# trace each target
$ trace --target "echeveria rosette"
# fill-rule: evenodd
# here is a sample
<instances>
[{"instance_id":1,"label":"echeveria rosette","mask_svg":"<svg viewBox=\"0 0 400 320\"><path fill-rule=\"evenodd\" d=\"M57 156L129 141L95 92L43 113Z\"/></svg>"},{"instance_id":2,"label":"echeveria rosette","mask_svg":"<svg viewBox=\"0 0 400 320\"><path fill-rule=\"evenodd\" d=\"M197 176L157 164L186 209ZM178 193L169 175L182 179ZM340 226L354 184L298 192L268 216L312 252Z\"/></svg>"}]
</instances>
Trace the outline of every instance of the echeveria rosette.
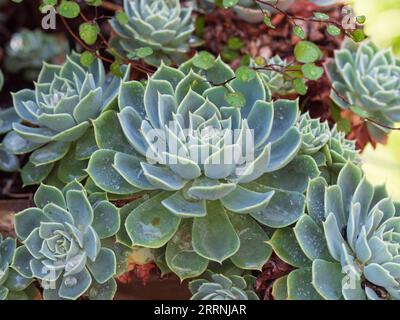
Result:
<instances>
[{"instance_id":1,"label":"echeveria rosette","mask_svg":"<svg viewBox=\"0 0 400 320\"><path fill-rule=\"evenodd\" d=\"M193 296L192 296L191 300L258 300L260 299L254 291L256 278L250 275L246 275L242 277L236 275L226 276L222 274L215 274L207 271L202 277L201 279L194 280L189 283L189 288Z\"/></svg>"},{"instance_id":2,"label":"echeveria rosette","mask_svg":"<svg viewBox=\"0 0 400 320\"><path fill-rule=\"evenodd\" d=\"M57 63L55 61L69 52L68 42L64 39L50 34L47 34L40 30L31 30L23 29L13 35L6 48L5 63L6 69L11 73L23 72L23 75L26 80L31 81L36 79L41 69L43 61L50 63Z\"/></svg>"},{"instance_id":3,"label":"echeveria rosette","mask_svg":"<svg viewBox=\"0 0 400 320\"><path fill-rule=\"evenodd\" d=\"M269 89L273 95L280 95L282 96L290 94L294 92L293 83L289 78L280 72L272 70L259 70L259 72L266 85ZM264 65L272 65L279 69L283 69L289 66L288 61L284 60L278 55L277 55L269 59L266 59ZM257 67L257 65L252 60L251 65Z\"/></svg>"},{"instance_id":4,"label":"echeveria rosette","mask_svg":"<svg viewBox=\"0 0 400 320\"><path fill-rule=\"evenodd\" d=\"M142 203L138 202L126 219L126 241L130 244L152 248L160 248L166 245L166 258L170 268L183 279L199 276L206 270L209 260L220 262L230 259L243 269L260 269L271 253L270 248L263 243L268 237L254 219L265 225L276 226L289 225L295 222L304 211L304 197L302 193L306 187L303 180L299 190L292 190L294 183L288 184L290 172L286 168L296 171L295 166L289 167L292 162L315 163L310 157L295 159L301 144L301 136L296 126L298 115L298 102L289 100L269 101L269 94L258 75L247 83L237 79L230 81L224 86L212 85L226 81L234 76L234 72L219 57L213 65L205 70L196 67L196 57L176 69L162 65L145 85L139 82L126 82L122 84L119 99L120 113L110 112L101 116L95 123L96 132L114 132L107 141L97 140L100 144L107 143L109 147L95 152L89 162L88 171L91 178L97 186L110 193L117 194L129 194L141 191L153 192L150 199ZM213 144L209 137L223 129L254 129L255 153L254 161L244 164L237 162L215 165L211 160L234 146L220 142ZM177 163L167 162L151 163L146 156L146 150L156 151L150 160L173 156L172 145L177 142L184 152ZM242 108L232 107L226 100L227 92L240 92L247 101ZM166 153L154 150L150 134L154 128L160 131L159 141L166 142ZM196 150L210 146L207 156L201 159L194 156ZM114 148L125 138L133 150L122 152L120 147ZM181 128L190 128L187 142ZM110 126L118 120L122 131L118 134L116 125ZM243 175L235 176L236 168L242 168ZM235 138L237 146L241 144L241 134ZM279 181L275 181L273 174L278 174L283 178ZM170 128L179 130L177 134L171 134ZM284 183L288 191L281 190ZM275 182L274 186L268 185L269 181ZM279 210L286 212L279 217Z\"/></svg>"},{"instance_id":5,"label":"echeveria rosette","mask_svg":"<svg viewBox=\"0 0 400 320\"><path fill-rule=\"evenodd\" d=\"M22 276L13 269L11 267L16 249L16 240L11 238L4 238L0 233L0 300L14 300L29 299L29 296L24 292L29 286L32 282L32 278L27 278Z\"/></svg>"},{"instance_id":6,"label":"echeveria rosette","mask_svg":"<svg viewBox=\"0 0 400 320\"><path fill-rule=\"evenodd\" d=\"M124 10L129 19L127 24L122 24L116 19L112 20L111 25L118 36L112 40L113 45L123 54L127 55L137 49L145 47L149 47L153 50L153 54L144 58L145 62L151 65L159 66L162 60L166 64L179 64L186 60L191 46L196 44L197 40L192 34L195 28L191 13L193 9L181 7L179 0L124 0Z\"/></svg>"},{"instance_id":7,"label":"echeveria rosette","mask_svg":"<svg viewBox=\"0 0 400 320\"><path fill-rule=\"evenodd\" d=\"M393 126L395 122L400 121L400 62L394 55L391 49L380 50L372 41L366 41L358 45L350 41L346 41L341 49L335 52L335 57L327 63L327 70L332 82L333 88L331 95L332 100L340 107L344 109L351 109L364 118L369 118L384 126L377 125L370 121L367 124L368 131L372 139L379 142L384 141L389 131L385 126Z\"/></svg>"},{"instance_id":8,"label":"echeveria rosette","mask_svg":"<svg viewBox=\"0 0 400 320\"><path fill-rule=\"evenodd\" d=\"M87 174L83 171L87 165L87 160L93 151L97 149L93 129L91 122L103 112L116 106L121 79L110 75L106 75L102 61L97 58L89 68L83 67L80 63L80 56L73 52L61 66L44 63L34 89L25 89L13 94L13 102L15 111L19 116L22 123L14 122L12 131L7 134L3 141L3 147L8 153L16 155L31 153L29 161L22 170L22 178L25 185L38 184L47 178L52 184L60 181L65 184L75 179L82 180ZM124 77L128 75L128 69Z\"/></svg>"},{"instance_id":9,"label":"echeveria rosette","mask_svg":"<svg viewBox=\"0 0 400 320\"><path fill-rule=\"evenodd\" d=\"M331 131L327 122L322 122L318 119L314 119L310 117L309 113L304 113L306 114L301 115L298 122L298 127L302 134L302 143L301 152L305 154L312 155L316 154L319 151L327 144L331 137Z\"/></svg>"},{"instance_id":10,"label":"echeveria rosette","mask_svg":"<svg viewBox=\"0 0 400 320\"><path fill-rule=\"evenodd\" d=\"M367 299L376 300L385 299L396 300L400 299L399 271L400 267L400 243L399 239L400 225L400 219L396 210L397 205L390 199L384 187L374 187L366 180L360 168L348 162L339 175L337 185L327 186L323 179L318 178L311 181L307 193L307 202L308 214L299 219L294 230L298 242L305 254L312 262L312 284L319 295L325 299L336 300L340 299L353 300L362 300Z\"/></svg>"},{"instance_id":11,"label":"echeveria rosette","mask_svg":"<svg viewBox=\"0 0 400 320\"><path fill-rule=\"evenodd\" d=\"M24 210L15 216L15 232L23 245L17 248L14 261L12 267L25 277L32 277L38 279L44 289L43 294L44 299L49 300L65 299L74 300L84 295L92 299L112 299L116 291L116 285L114 277L117 271L116 255L113 250L106 247L103 243L115 235L119 231L120 220L117 208L108 201L106 195L97 193L87 197L82 185L75 181L66 186L63 191L51 186L41 185L35 195L34 200L37 207Z\"/></svg>"}]
</instances>

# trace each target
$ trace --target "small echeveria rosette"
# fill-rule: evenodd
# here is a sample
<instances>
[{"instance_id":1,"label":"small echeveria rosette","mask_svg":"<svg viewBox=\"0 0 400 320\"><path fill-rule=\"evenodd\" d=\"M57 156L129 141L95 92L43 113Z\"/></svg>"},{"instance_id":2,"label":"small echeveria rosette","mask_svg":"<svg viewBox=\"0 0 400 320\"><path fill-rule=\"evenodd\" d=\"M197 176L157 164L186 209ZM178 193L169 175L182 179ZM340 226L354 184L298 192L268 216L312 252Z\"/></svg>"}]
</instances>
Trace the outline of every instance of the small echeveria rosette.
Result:
<instances>
[{"instance_id":1,"label":"small echeveria rosette","mask_svg":"<svg viewBox=\"0 0 400 320\"><path fill-rule=\"evenodd\" d=\"M27 300L33 294L34 290L29 290L33 288L29 288L33 280L32 278L22 276L18 273L11 267L16 249L16 240L12 238L4 238L0 233L0 300Z\"/></svg>"},{"instance_id":2,"label":"small echeveria rosette","mask_svg":"<svg viewBox=\"0 0 400 320\"><path fill-rule=\"evenodd\" d=\"M222 274L215 274L208 271L199 279L189 282L189 288L193 296L192 296L191 300L240 300L244 301L247 300L259 300L259 298L255 292L254 293L256 278L250 275L240 276L236 275L226 276Z\"/></svg>"},{"instance_id":3,"label":"small echeveria rosette","mask_svg":"<svg viewBox=\"0 0 400 320\"><path fill-rule=\"evenodd\" d=\"M93 299L103 300L112 299L116 291L116 284L114 277L117 272L116 256L113 250L106 247L104 243L118 232L120 225L120 220L118 209L108 201L105 194L97 193L87 196L82 185L75 181L66 186L62 191L52 186L41 185L35 195L34 200L37 207L24 210L15 216L15 230L19 240L24 244L17 248L14 261L12 266L21 276L37 279L43 288L43 299L48 300L56 300L63 299L74 300L83 296Z\"/></svg>"},{"instance_id":4,"label":"small echeveria rosette","mask_svg":"<svg viewBox=\"0 0 400 320\"><path fill-rule=\"evenodd\" d=\"M264 243L269 238L260 225L276 228L293 224L304 213L305 201L304 193L309 178L318 177L319 171L314 160L308 155L297 156L301 143L301 134L296 126L298 115L298 102L286 100L270 101L270 96L258 74L248 81L232 80L235 72L219 58L206 68L197 55L178 69L162 65L154 75L145 84L135 81L122 83L119 99L120 112L108 111L95 121L95 130L104 133L104 139L98 139L99 143L108 147L95 152L89 161L88 172L95 185L110 193L123 195L141 192L150 192L150 199L133 202L123 222L126 230L123 241L128 245L133 244L149 248L164 248L167 266L182 279L198 277L206 270L210 261L222 262L229 259L237 266L246 270L260 270L271 254L271 248ZM254 157L246 162L243 155L226 163L224 159L234 150L244 146L244 133L252 132ZM246 103L240 108L232 105L229 94L241 94ZM239 134L229 143L220 138L233 132ZM213 85L227 81L225 86ZM176 157L176 145L180 151ZM118 123L121 133L116 132Z\"/></svg>"},{"instance_id":5,"label":"small echeveria rosette","mask_svg":"<svg viewBox=\"0 0 400 320\"><path fill-rule=\"evenodd\" d=\"M128 18L128 22L123 24L117 19L112 20L111 25L117 35L112 41L113 46L117 48L120 53L126 56L141 48L151 48L153 52L151 55L145 57L144 61L149 64L154 66L158 66L163 62L169 65L173 64L177 65L187 60L191 46L195 46L200 41L192 34L195 29L191 8L182 7L179 0L172 0L168 1L160 0L124 0L124 11Z\"/></svg>"},{"instance_id":6,"label":"small echeveria rosette","mask_svg":"<svg viewBox=\"0 0 400 320\"><path fill-rule=\"evenodd\" d=\"M21 174L24 185L38 184L43 181L53 185L64 185L76 179L81 180L86 176L85 169L90 156L97 147L91 122L103 112L116 106L121 79L110 75L106 75L102 61L97 58L89 68L83 67L80 63L80 56L73 52L61 66L44 63L34 89L24 89L13 94L13 108L21 119L13 123L13 130L6 135L2 144L2 149L11 154L15 155L30 154L29 161L22 169ZM7 113L1 115L0 121L7 121ZM129 69L124 75L127 77Z\"/></svg>"},{"instance_id":7,"label":"small echeveria rosette","mask_svg":"<svg viewBox=\"0 0 400 320\"><path fill-rule=\"evenodd\" d=\"M400 296L399 283L400 257L399 253L400 245L399 239L400 221L397 209L398 205L390 199L384 187L374 187L366 180L360 168L348 162L339 175L337 185L328 186L322 178L318 178L311 181L307 193L307 208L308 214L300 218L294 229L295 238L309 263L309 267L294 271L286 278L286 285L293 298L305 298L301 295L292 292L307 292L309 299L348 300L398 300ZM282 292L285 284L282 279L276 286L276 293Z\"/></svg>"},{"instance_id":8,"label":"small echeveria rosette","mask_svg":"<svg viewBox=\"0 0 400 320\"><path fill-rule=\"evenodd\" d=\"M350 109L363 118L372 119L367 124L368 131L371 139L377 142L385 142L390 130L386 127L393 127L395 122L400 121L400 100L399 96L400 88L400 62L394 55L391 49L380 50L372 41L366 41L358 45L350 41L346 41L341 49L335 52L335 57L327 63L327 70L332 82L333 88L331 95L332 100L340 107L344 109Z\"/></svg>"},{"instance_id":9,"label":"small echeveria rosette","mask_svg":"<svg viewBox=\"0 0 400 320\"><path fill-rule=\"evenodd\" d=\"M57 60L63 60L64 56L69 52L69 46L67 40L64 38L55 36L51 34L47 34L41 30L33 30L23 29L18 32L14 33L10 41L6 46L5 63L6 70L11 73L17 73L21 72L26 81L34 81L40 72L43 62L45 61L49 63L57 63Z\"/></svg>"}]
</instances>

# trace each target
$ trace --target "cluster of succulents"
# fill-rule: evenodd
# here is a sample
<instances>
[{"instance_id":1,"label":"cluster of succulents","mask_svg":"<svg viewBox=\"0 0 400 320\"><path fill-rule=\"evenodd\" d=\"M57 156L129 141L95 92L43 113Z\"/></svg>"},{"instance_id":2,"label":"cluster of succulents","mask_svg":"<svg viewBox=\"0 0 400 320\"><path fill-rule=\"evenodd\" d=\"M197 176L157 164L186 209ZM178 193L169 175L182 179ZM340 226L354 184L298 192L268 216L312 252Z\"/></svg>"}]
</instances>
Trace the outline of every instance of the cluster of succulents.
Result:
<instances>
[{"instance_id":1,"label":"cluster of succulents","mask_svg":"<svg viewBox=\"0 0 400 320\"><path fill-rule=\"evenodd\" d=\"M144 85L138 81L124 82L121 86L119 101L120 112L109 111L99 118L99 130L104 132L111 131L114 120L119 120L121 133L110 137L109 149L96 150L89 161L88 172L93 182L100 188L110 193L123 195L146 191L150 192L150 198L137 204L126 218L125 225L129 243L150 248L165 248L166 264L182 279L200 276L207 268L209 261L223 262L229 259L237 266L250 270L257 270L267 261L271 253L270 247L264 243L269 238L259 224L274 227L291 224L297 220L303 212L305 197L299 192L290 188L282 177L282 184L264 185L277 172L288 179L289 173L284 171L285 167L294 160L301 146L301 135L296 126L298 115L298 102L286 100L269 101L269 96L259 76L247 82L236 79L229 82L225 87L211 85L230 79L234 73L220 58L216 59L211 67L206 70L199 67L199 55L176 69L163 65ZM246 102L241 109L229 105L229 93L243 93ZM244 148L249 131L253 133L252 159L247 159ZM286 216L276 217L278 207L287 211ZM122 137L126 140L122 148L116 143ZM235 132L236 136L231 141L227 135ZM306 188L302 182L301 192ZM132 147L129 151L126 144Z\"/></svg>"},{"instance_id":2,"label":"cluster of succulents","mask_svg":"<svg viewBox=\"0 0 400 320\"><path fill-rule=\"evenodd\" d=\"M400 221L398 215L398 204L392 201L383 186L377 187L372 186L364 176L360 168L349 162L341 171L336 185L329 185L321 178L317 178L310 181L307 192L307 213L299 219L292 231L293 237L298 244L293 246L293 251L297 251L297 256L303 256L302 261L292 273L276 282L274 291L277 298L301 299L354 300L399 300L399 276L397 271L399 267L399 244L398 233Z\"/></svg>"},{"instance_id":3,"label":"cluster of succulents","mask_svg":"<svg viewBox=\"0 0 400 320\"><path fill-rule=\"evenodd\" d=\"M344 109L350 109L363 118L372 120L367 123L368 131L372 139L379 142L384 141L389 131L388 127L393 127L395 122L400 121L400 101L398 96L400 91L400 63L399 59L395 57L391 49L380 50L372 41L366 41L359 45L347 40L341 49L335 52L335 57L327 63L327 70L332 82L333 87L331 97L334 102L340 107Z\"/></svg>"},{"instance_id":4,"label":"cluster of succulents","mask_svg":"<svg viewBox=\"0 0 400 320\"><path fill-rule=\"evenodd\" d=\"M34 299L39 291L44 300L114 299L117 289L116 279L127 270L129 264L154 262L164 274L173 272L181 281L188 280L193 300L259 300L255 276L274 254L288 266L288 274L273 282L273 299L341 299L400 300L400 204L392 201L384 186L374 186L364 177L355 141L349 140L336 126L301 112L298 99L275 98L294 94L305 87L305 80L320 80L322 51L314 44L304 40L294 49L296 82L283 72L257 66L262 57L252 57L235 69L207 52L189 53L199 40L193 35L195 27L192 5L196 2L202 8L214 8L218 1L209 0L181 2L177 0L124 0L123 12L118 12L110 24L114 32L110 42L101 40L97 14L91 23L83 13L86 25L79 30L85 53L72 52L60 66L52 58L65 51L51 37L38 31L24 31L14 36L7 49L5 65L9 71L24 71L28 77L37 78L33 89L24 89L12 94L14 107L0 111L0 134L5 136L0 145L0 171L20 171L23 185L39 185L33 197L35 206L15 214L14 225L16 239L0 237L0 299ZM399 91L400 64L390 51L381 51L370 41L358 45L347 41L326 67L333 84L332 101L344 109L349 109L370 120L367 128L378 141L400 117ZM246 22L270 24L268 13L289 10L292 0L270 1L239 0L218 2L233 9ZM57 9L63 19L80 16L79 2L63 1ZM288 61L276 56L262 62L283 70L289 67ZM328 6L340 2L333 0L310 0L318 6ZM331 23L328 15L315 12L314 21ZM152 69L157 69L144 80L138 72ZM102 44L108 48L108 57L101 56ZM121 65L129 60L137 72ZM306 38L304 30L297 29L298 38ZM99 1L84 1L90 6L98 6ZM109 75L101 58L111 65ZM338 31L330 24L330 35ZM0 71L0 91L4 77ZM24 155L21 168L18 155Z\"/></svg>"},{"instance_id":5,"label":"cluster of succulents","mask_svg":"<svg viewBox=\"0 0 400 320\"><path fill-rule=\"evenodd\" d=\"M36 79L41 69L43 61L50 63L56 63L60 58L63 59L64 55L68 53L69 50L69 46L66 40L50 34L45 33L39 29L31 31L32 30L23 29L13 35L6 48L6 52L5 67L8 72L13 73L17 73L22 72L25 79L29 81L32 81Z\"/></svg>"},{"instance_id":6,"label":"cluster of succulents","mask_svg":"<svg viewBox=\"0 0 400 320\"><path fill-rule=\"evenodd\" d=\"M122 23L117 19L112 20L111 24L117 36L113 40L113 44L123 56L129 56L129 54L140 48L151 48L153 53L143 59L150 65L159 66L162 60L166 64L179 64L187 60L188 55L190 48L198 43L198 39L192 34L195 28L191 13L193 9L182 7L179 0L124 0L124 10L129 21Z\"/></svg>"},{"instance_id":7,"label":"cluster of succulents","mask_svg":"<svg viewBox=\"0 0 400 320\"><path fill-rule=\"evenodd\" d=\"M97 149L92 121L96 119L101 113L116 105L121 78L106 74L102 61L98 58L87 68L81 65L79 54L73 53L66 57L66 62L62 65L55 65L44 63L34 89L24 89L13 94L13 108L21 120L13 122L12 129L5 137L2 144L2 148L12 155L30 154L28 163L22 168L22 178L25 185L37 184L45 180L60 185L70 182L76 179L81 180L87 175L84 171L91 153ZM125 73L125 77L129 76L128 68ZM7 121L2 116L1 121Z\"/></svg>"}]
</instances>

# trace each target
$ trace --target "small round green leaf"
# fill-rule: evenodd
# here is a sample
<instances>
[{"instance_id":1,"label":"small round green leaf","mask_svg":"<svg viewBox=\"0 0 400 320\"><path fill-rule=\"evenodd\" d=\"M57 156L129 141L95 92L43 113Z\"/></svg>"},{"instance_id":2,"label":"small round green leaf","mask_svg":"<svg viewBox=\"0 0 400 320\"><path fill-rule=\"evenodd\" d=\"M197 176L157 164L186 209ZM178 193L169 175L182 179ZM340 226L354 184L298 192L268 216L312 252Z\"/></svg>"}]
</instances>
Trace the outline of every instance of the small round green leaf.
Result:
<instances>
[{"instance_id":1,"label":"small round green leaf","mask_svg":"<svg viewBox=\"0 0 400 320\"><path fill-rule=\"evenodd\" d=\"M87 51L85 51L81 54L80 58L80 62L83 66L88 67L93 63L95 59L95 55L91 52Z\"/></svg>"},{"instance_id":2,"label":"small round green leaf","mask_svg":"<svg viewBox=\"0 0 400 320\"><path fill-rule=\"evenodd\" d=\"M60 5L58 6L58 10L57 10L60 15L66 18L72 19L78 17L80 12L80 6L75 2L74 1L62 0Z\"/></svg>"},{"instance_id":3,"label":"small round green leaf","mask_svg":"<svg viewBox=\"0 0 400 320\"><path fill-rule=\"evenodd\" d=\"M305 95L307 93L308 89L308 88L303 79L297 79L293 80L293 87L298 94L301 95Z\"/></svg>"},{"instance_id":4,"label":"small round green leaf","mask_svg":"<svg viewBox=\"0 0 400 320\"><path fill-rule=\"evenodd\" d=\"M117 12L115 16L117 20L121 25L125 25L128 24L129 20L129 18L127 14L125 12L121 11L119 12Z\"/></svg>"},{"instance_id":5,"label":"small round green leaf","mask_svg":"<svg viewBox=\"0 0 400 320\"><path fill-rule=\"evenodd\" d=\"M193 58L193 65L201 69L207 70L213 67L216 62L216 61L215 57L211 54L205 51L203 51L201 52Z\"/></svg>"},{"instance_id":6,"label":"small round green leaf","mask_svg":"<svg viewBox=\"0 0 400 320\"><path fill-rule=\"evenodd\" d=\"M322 21L325 21L330 19L329 15L328 15L324 13L319 12L315 12L314 15L315 18Z\"/></svg>"},{"instance_id":7,"label":"small round green leaf","mask_svg":"<svg viewBox=\"0 0 400 320\"><path fill-rule=\"evenodd\" d=\"M340 27L339 29L336 25L330 24L329 24L327 28L327 31L330 35L335 36L339 36L341 33Z\"/></svg>"},{"instance_id":8,"label":"small round green leaf","mask_svg":"<svg viewBox=\"0 0 400 320\"><path fill-rule=\"evenodd\" d=\"M97 40L98 34L100 31L100 29L97 23L89 22L84 22L86 23L82 23L79 27L79 34L81 38L86 44L91 45L95 44Z\"/></svg>"},{"instance_id":9,"label":"small round green leaf","mask_svg":"<svg viewBox=\"0 0 400 320\"><path fill-rule=\"evenodd\" d=\"M306 36L305 32L302 27L301 27L297 25L293 28L293 33L298 37L303 40L307 37Z\"/></svg>"},{"instance_id":10,"label":"small round green leaf","mask_svg":"<svg viewBox=\"0 0 400 320\"><path fill-rule=\"evenodd\" d=\"M244 95L242 93L238 92L230 92L225 94L225 99L227 103L231 106L235 107L240 108L244 107L246 104L246 99Z\"/></svg>"},{"instance_id":11,"label":"small round green leaf","mask_svg":"<svg viewBox=\"0 0 400 320\"><path fill-rule=\"evenodd\" d=\"M237 79L244 82L248 82L252 80L256 77L256 71L246 66L242 66L238 68L235 73Z\"/></svg>"},{"instance_id":12,"label":"small round green leaf","mask_svg":"<svg viewBox=\"0 0 400 320\"><path fill-rule=\"evenodd\" d=\"M223 6L224 8L228 8L232 7L238 3L240 1L238 0L223 0Z\"/></svg>"},{"instance_id":13,"label":"small round green leaf","mask_svg":"<svg viewBox=\"0 0 400 320\"><path fill-rule=\"evenodd\" d=\"M320 60L323 56L322 52L321 51L317 45L311 42L307 41L300 41L296 46L294 50L295 57L297 61L304 63L311 63Z\"/></svg>"},{"instance_id":14,"label":"small round green leaf","mask_svg":"<svg viewBox=\"0 0 400 320\"><path fill-rule=\"evenodd\" d=\"M324 73L324 69L315 65L314 63L310 63L308 64L304 64L302 67L302 71L305 77L310 80L317 80L321 78Z\"/></svg>"}]
</instances>

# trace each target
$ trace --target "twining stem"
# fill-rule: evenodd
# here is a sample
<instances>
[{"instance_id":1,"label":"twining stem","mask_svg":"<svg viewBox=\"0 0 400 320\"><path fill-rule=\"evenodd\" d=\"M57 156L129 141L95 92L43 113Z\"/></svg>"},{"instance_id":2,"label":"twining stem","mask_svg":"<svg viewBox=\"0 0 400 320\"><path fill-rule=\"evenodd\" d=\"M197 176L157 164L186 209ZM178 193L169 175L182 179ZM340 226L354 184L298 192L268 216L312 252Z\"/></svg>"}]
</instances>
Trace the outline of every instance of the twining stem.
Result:
<instances>
[{"instance_id":1,"label":"twining stem","mask_svg":"<svg viewBox=\"0 0 400 320\"><path fill-rule=\"evenodd\" d=\"M268 16L268 13L259 5L262 4L274 9L285 16L286 16L290 23L296 26L298 26L297 22L295 21L302 21L318 23L322 23L332 25L334 25L344 32L346 35L351 37L351 34L340 23L334 20L328 19L330 20L323 20L315 18L308 18L304 17L294 16L281 9L278 5L280 0L276 0L275 4L267 2L263 0L255 0L263 14Z\"/></svg>"}]
</instances>

